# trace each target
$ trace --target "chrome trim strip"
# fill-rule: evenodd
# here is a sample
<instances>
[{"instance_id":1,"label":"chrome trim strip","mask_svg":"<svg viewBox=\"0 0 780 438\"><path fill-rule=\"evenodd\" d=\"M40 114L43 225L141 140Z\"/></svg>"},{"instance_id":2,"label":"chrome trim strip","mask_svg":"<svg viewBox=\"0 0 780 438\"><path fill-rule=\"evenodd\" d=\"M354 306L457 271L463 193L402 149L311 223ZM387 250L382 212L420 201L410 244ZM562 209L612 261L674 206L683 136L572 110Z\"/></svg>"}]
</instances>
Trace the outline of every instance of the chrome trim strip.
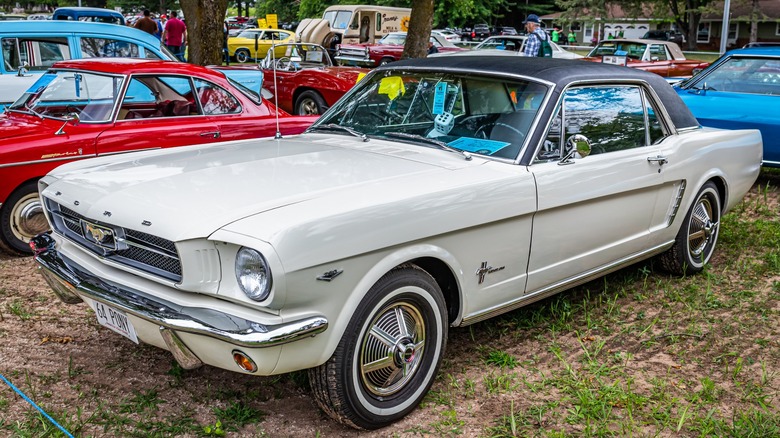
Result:
<instances>
[{"instance_id":1,"label":"chrome trim strip","mask_svg":"<svg viewBox=\"0 0 780 438\"><path fill-rule=\"evenodd\" d=\"M526 294L512 301L500 306L463 318L460 324L462 326L473 324L516 309L527 305L560 292L577 286L637 262L637 261L648 258L661 253L673 245L674 239L655 247L639 253L637 253L614 262L574 276L532 292Z\"/></svg>"},{"instance_id":2,"label":"chrome trim strip","mask_svg":"<svg viewBox=\"0 0 780 438\"><path fill-rule=\"evenodd\" d=\"M674 201L671 214L667 222L667 227L672 225L677 214L683 198L687 184L687 180L681 180L679 190L678 188L678 193Z\"/></svg>"},{"instance_id":3,"label":"chrome trim strip","mask_svg":"<svg viewBox=\"0 0 780 438\"><path fill-rule=\"evenodd\" d=\"M22 166L32 164L51 162L66 161L96 157L98 154L85 154L81 155L76 155L65 157L46 159L28 161L2 164L0 164L0 168Z\"/></svg>"},{"instance_id":4,"label":"chrome trim strip","mask_svg":"<svg viewBox=\"0 0 780 438\"><path fill-rule=\"evenodd\" d=\"M67 303L73 303L75 298L83 296L122 310L129 314L171 330L196 334L219 340L234 345L255 348L270 347L292 342L321 333L327 329L329 323L325 317L318 316L272 325L249 320L209 308L185 307L100 278L88 272L76 264L66 259L54 249L49 249L38 254L34 257L44 278L55 289L55 293Z\"/></svg>"}]
</instances>

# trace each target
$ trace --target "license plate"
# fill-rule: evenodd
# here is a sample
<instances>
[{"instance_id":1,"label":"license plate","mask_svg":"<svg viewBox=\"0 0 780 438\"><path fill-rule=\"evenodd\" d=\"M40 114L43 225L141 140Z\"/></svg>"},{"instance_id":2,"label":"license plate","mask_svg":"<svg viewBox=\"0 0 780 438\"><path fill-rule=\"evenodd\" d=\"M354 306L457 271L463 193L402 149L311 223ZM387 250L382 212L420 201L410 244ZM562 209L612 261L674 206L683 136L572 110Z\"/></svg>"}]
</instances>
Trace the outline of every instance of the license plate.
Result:
<instances>
[{"instance_id":1,"label":"license plate","mask_svg":"<svg viewBox=\"0 0 780 438\"><path fill-rule=\"evenodd\" d=\"M99 324L108 328L115 332L128 338L137 344L139 343L135 330L131 322L124 311L122 311L97 301L93 301L94 308Z\"/></svg>"}]
</instances>

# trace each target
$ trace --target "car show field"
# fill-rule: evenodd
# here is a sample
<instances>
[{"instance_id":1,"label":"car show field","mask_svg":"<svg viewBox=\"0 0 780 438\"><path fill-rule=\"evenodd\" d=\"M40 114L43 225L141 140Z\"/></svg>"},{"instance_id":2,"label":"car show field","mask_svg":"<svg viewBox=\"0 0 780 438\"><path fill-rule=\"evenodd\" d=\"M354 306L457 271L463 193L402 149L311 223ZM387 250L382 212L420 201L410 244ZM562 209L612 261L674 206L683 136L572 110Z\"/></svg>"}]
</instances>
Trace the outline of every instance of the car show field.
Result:
<instances>
[{"instance_id":1,"label":"car show field","mask_svg":"<svg viewBox=\"0 0 780 438\"><path fill-rule=\"evenodd\" d=\"M657 271L652 262L643 262L499 318L450 331L447 357L428 396L420 407L398 423L374 432L359 432L331 421L315 407L305 373L295 373L272 377L248 376L208 367L185 372L164 350L116 341L117 335L99 325L95 314L84 305L73 307L56 300L37 272L32 259L0 255L0 373L75 436L215 436L218 429L230 436L412 437L417 436L580 436L611 431L619 435L658 435L777 436L780 415L774 402L780 381L780 358L776 327L780 326L780 173L765 169L746 199L724 221L718 250L704 274L679 279ZM0 431L9 436L57 435L59 431L45 417L0 380Z\"/></svg>"},{"instance_id":2,"label":"car show field","mask_svg":"<svg viewBox=\"0 0 780 438\"><path fill-rule=\"evenodd\" d=\"M431 12L440 29L421 36L408 8L333 4L319 17L290 22L287 13L244 18L239 3L237 16L202 24L187 7L190 27L180 46L165 40L165 14L144 31L127 28L115 35L2 34L4 72L0 94L24 93L0 114L0 268L0 436L361 437L780 436L780 119L774 110L780 91L780 42L753 42L774 30L753 25L750 48L740 43L744 29L723 27L723 41L735 47L722 55L681 49L711 49L719 36L709 21L682 31L672 22L625 29L617 23L563 23L557 14L527 14L519 27L515 15L448 26L439 7ZM214 57L216 25L222 27L221 65L197 65ZM132 24L142 16L101 9L72 8L114 15ZM525 40L538 27L556 42L535 50L544 38ZM181 62L169 61L166 47L182 51Z\"/></svg>"}]
</instances>

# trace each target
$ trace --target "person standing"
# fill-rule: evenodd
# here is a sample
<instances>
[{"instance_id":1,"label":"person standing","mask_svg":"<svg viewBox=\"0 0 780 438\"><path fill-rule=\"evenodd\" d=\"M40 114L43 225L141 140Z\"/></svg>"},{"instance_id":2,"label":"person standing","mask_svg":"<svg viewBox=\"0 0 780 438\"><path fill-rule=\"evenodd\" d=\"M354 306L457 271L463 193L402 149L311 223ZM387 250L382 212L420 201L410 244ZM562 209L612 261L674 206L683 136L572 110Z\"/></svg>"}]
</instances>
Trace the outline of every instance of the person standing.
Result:
<instances>
[{"instance_id":1,"label":"person standing","mask_svg":"<svg viewBox=\"0 0 780 438\"><path fill-rule=\"evenodd\" d=\"M554 27L551 37L552 42L556 43L557 45L560 41L561 33L559 29L560 28Z\"/></svg>"},{"instance_id":2,"label":"person standing","mask_svg":"<svg viewBox=\"0 0 780 438\"><path fill-rule=\"evenodd\" d=\"M184 22L177 18L177 11L171 11L170 16L165 25L162 36L162 40L168 49L181 60L184 61L184 47L187 35L186 30L186 26Z\"/></svg>"},{"instance_id":3,"label":"person standing","mask_svg":"<svg viewBox=\"0 0 780 438\"><path fill-rule=\"evenodd\" d=\"M543 41L547 40L548 36L540 27L540 20L538 16L534 14L529 14L523 23L528 36L523 52L526 57L534 57L538 56L540 47Z\"/></svg>"},{"instance_id":4,"label":"person standing","mask_svg":"<svg viewBox=\"0 0 780 438\"><path fill-rule=\"evenodd\" d=\"M576 43L576 35L573 30L570 29L570 30L567 36L568 41L569 45L575 45Z\"/></svg>"},{"instance_id":5,"label":"person standing","mask_svg":"<svg viewBox=\"0 0 780 438\"><path fill-rule=\"evenodd\" d=\"M151 13L148 9L144 9L142 18L136 21L134 28L141 30L150 34L154 36L158 29L157 24L151 17Z\"/></svg>"}]
</instances>

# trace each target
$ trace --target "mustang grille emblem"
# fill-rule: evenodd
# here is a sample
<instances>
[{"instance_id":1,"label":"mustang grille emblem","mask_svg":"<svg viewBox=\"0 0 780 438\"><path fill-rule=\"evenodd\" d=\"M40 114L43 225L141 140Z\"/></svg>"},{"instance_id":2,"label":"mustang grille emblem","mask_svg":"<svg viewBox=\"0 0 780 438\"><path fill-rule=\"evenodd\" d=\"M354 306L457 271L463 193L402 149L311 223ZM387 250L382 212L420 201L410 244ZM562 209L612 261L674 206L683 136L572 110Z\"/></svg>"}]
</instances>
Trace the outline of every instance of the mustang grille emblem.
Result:
<instances>
[{"instance_id":1,"label":"mustang grille emblem","mask_svg":"<svg viewBox=\"0 0 780 438\"><path fill-rule=\"evenodd\" d=\"M111 228L105 227L95 224L89 222L83 221L82 225L84 233L84 237L88 240L104 248L112 249L116 249L115 233Z\"/></svg>"}]
</instances>

